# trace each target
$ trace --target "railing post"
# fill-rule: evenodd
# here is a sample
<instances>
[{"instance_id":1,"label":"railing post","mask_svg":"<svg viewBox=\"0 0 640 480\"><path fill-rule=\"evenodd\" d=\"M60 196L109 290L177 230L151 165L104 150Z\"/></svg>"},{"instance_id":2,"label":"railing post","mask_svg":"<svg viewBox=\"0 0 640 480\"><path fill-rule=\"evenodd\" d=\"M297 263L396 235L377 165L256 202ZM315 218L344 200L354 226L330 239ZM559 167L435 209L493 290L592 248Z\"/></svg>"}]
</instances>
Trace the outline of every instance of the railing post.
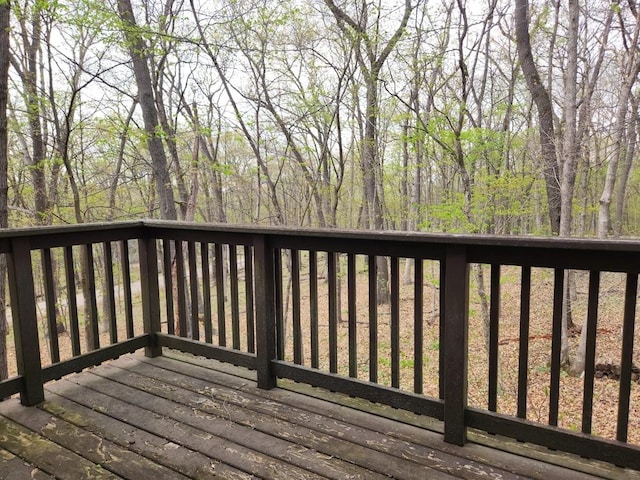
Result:
<instances>
[{"instance_id":1,"label":"railing post","mask_svg":"<svg viewBox=\"0 0 640 480\"><path fill-rule=\"evenodd\" d=\"M467 254L465 246L449 245L446 251L443 288L444 312L444 339L440 339L444 346L444 440L449 443L460 445L465 445L467 438L465 419L465 411L467 404L467 394L468 316L469 294L469 266L467 262Z\"/></svg>"},{"instance_id":2,"label":"railing post","mask_svg":"<svg viewBox=\"0 0 640 480\"><path fill-rule=\"evenodd\" d=\"M142 308L143 312L143 326L145 334L150 334L150 344L145 347L145 355L152 358L162 355L162 348L158 345L156 333L161 331L160 320L160 308L159 291L156 238L142 238L138 240L140 261L141 281Z\"/></svg>"},{"instance_id":3,"label":"railing post","mask_svg":"<svg viewBox=\"0 0 640 480\"><path fill-rule=\"evenodd\" d=\"M274 251L270 248L267 235L257 235L254 237L255 287L256 329L257 353L257 373L258 387L264 389L270 389L276 386L276 378L273 372L272 361L277 358L276 343L276 327L274 277Z\"/></svg>"},{"instance_id":4,"label":"railing post","mask_svg":"<svg viewBox=\"0 0 640 480\"><path fill-rule=\"evenodd\" d=\"M44 400L44 394L37 322L36 306L30 247L28 238L22 237L11 239L11 251L7 256L7 263L16 356L18 373L23 376L24 386L20 394L20 400L23 405L30 406L38 404Z\"/></svg>"}]
</instances>

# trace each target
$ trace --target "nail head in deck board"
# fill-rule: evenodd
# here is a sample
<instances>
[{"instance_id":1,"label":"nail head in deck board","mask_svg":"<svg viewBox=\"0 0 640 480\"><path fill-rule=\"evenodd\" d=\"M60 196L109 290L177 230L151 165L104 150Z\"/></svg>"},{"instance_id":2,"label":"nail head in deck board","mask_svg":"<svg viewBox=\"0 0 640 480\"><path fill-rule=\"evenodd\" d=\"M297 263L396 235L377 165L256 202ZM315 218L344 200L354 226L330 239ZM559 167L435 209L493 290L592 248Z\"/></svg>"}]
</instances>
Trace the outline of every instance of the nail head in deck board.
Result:
<instances>
[{"instance_id":1,"label":"nail head in deck board","mask_svg":"<svg viewBox=\"0 0 640 480\"><path fill-rule=\"evenodd\" d=\"M152 477L170 480L186 480L186 477L159 465L127 449L117 445L94 434L34 407L28 408L22 408L14 401L0 403L0 415L36 433L50 441L92 462L117 475L127 478L139 478Z\"/></svg>"}]
</instances>

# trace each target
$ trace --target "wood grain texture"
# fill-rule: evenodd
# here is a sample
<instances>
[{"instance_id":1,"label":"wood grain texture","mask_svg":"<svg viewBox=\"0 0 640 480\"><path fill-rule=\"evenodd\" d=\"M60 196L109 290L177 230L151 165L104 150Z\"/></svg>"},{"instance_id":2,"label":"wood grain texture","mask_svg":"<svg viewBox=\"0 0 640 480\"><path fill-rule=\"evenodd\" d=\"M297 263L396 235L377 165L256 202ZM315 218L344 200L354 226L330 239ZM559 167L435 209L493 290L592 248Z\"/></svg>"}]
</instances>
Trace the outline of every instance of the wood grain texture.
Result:
<instances>
[{"instance_id":1,"label":"wood grain texture","mask_svg":"<svg viewBox=\"0 0 640 480\"><path fill-rule=\"evenodd\" d=\"M592 479L580 467L593 468L601 478L638 478L637 473L600 465L548 451L544 462L521 456L529 447L513 443L500 450L500 439L488 436L485 441L494 443L491 448L474 443L475 435L465 447L446 444L433 419L287 381L278 381L278 388L266 390L256 388L256 372L210 360L164 350L164 356L149 359L139 352L46 385L46 401L35 407L22 407L15 398L0 403L0 478L25 478L26 472L36 478L55 478L195 479L220 478L243 479L259 478L340 479L347 478L462 479ZM557 466L549 462L555 454Z\"/></svg>"}]
</instances>

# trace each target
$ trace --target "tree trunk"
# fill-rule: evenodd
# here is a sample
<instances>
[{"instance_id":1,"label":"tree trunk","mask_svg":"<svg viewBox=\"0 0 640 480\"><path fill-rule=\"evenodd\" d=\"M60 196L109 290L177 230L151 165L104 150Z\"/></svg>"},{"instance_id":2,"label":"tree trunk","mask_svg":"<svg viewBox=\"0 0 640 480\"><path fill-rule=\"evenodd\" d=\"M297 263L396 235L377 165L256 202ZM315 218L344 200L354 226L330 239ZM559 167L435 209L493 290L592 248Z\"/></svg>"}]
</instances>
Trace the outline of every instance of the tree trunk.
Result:
<instances>
[{"instance_id":1,"label":"tree trunk","mask_svg":"<svg viewBox=\"0 0 640 480\"><path fill-rule=\"evenodd\" d=\"M624 216L626 201L626 196L627 186L632 166L636 151L637 134L638 122L638 99L632 95L630 100L632 107L632 111L627 134L625 153L616 200L616 216L613 225L614 236L618 237L622 235L624 230Z\"/></svg>"},{"instance_id":2,"label":"tree trunk","mask_svg":"<svg viewBox=\"0 0 640 480\"><path fill-rule=\"evenodd\" d=\"M8 228L8 186L7 182L8 162L8 141L7 118L8 88L8 72L10 60L10 35L10 14L11 8L9 0L0 3L0 229ZM8 325L6 315L6 257L1 254L0 259L0 381L8 377L8 362L7 343Z\"/></svg>"},{"instance_id":3,"label":"tree trunk","mask_svg":"<svg viewBox=\"0 0 640 480\"><path fill-rule=\"evenodd\" d=\"M633 87L640 72L640 62L637 58L636 47L627 52L628 57L618 102L614 131L613 153L608 165L604 184L599 202L598 221L598 237L603 238L607 237L611 229L610 206L614 191L619 162L624 160L626 153L623 143L627 127L626 123L629 109L629 101ZM640 22L637 22L633 36L633 46L637 45L640 32Z\"/></svg>"},{"instance_id":4,"label":"tree trunk","mask_svg":"<svg viewBox=\"0 0 640 480\"><path fill-rule=\"evenodd\" d=\"M541 155L548 201L551 230L556 235L560 233L561 204L560 187L558 183L559 174L556 154L554 125L553 120L553 109L549 94L542 82L533 58L529 32L528 0L516 0L516 4L514 17L516 33L517 49L522 71L533 100L537 107L540 135Z\"/></svg>"},{"instance_id":5,"label":"tree trunk","mask_svg":"<svg viewBox=\"0 0 640 480\"><path fill-rule=\"evenodd\" d=\"M123 22L124 37L129 51L133 66L133 70L138 90L138 100L141 108L147 139L147 145L151 159L153 177L159 201L161 219L172 220L177 220L177 212L175 206L173 191L164 148L161 137L157 134L161 131L158 119L158 113L154 99L152 85L147 56L148 50L138 29L130 0L118 0L118 11Z\"/></svg>"}]
</instances>

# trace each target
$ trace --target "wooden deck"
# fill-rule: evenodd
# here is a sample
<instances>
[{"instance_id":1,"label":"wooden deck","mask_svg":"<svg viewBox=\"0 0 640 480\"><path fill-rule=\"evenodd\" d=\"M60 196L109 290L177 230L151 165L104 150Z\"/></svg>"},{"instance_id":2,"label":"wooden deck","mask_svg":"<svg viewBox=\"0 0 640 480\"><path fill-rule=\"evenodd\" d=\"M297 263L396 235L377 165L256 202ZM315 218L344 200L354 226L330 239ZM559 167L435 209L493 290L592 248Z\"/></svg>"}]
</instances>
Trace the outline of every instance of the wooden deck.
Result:
<instances>
[{"instance_id":1,"label":"wooden deck","mask_svg":"<svg viewBox=\"0 0 640 480\"><path fill-rule=\"evenodd\" d=\"M252 372L207 360L171 352L151 360L137 353L46 385L46 401L37 407L22 407L15 398L0 403L0 479L47 479L122 478L138 480L230 478L361 479L487 479L535 478L539 479L640 478L635 472L492 437L470 434L471 443L461 448L442 442L442 434L420 426L438 429L433 420L285 381L280 388L268 391L257 389ZM515 452L526 452L537 459L518 456Z\"/></svg>"}]
</instances>

